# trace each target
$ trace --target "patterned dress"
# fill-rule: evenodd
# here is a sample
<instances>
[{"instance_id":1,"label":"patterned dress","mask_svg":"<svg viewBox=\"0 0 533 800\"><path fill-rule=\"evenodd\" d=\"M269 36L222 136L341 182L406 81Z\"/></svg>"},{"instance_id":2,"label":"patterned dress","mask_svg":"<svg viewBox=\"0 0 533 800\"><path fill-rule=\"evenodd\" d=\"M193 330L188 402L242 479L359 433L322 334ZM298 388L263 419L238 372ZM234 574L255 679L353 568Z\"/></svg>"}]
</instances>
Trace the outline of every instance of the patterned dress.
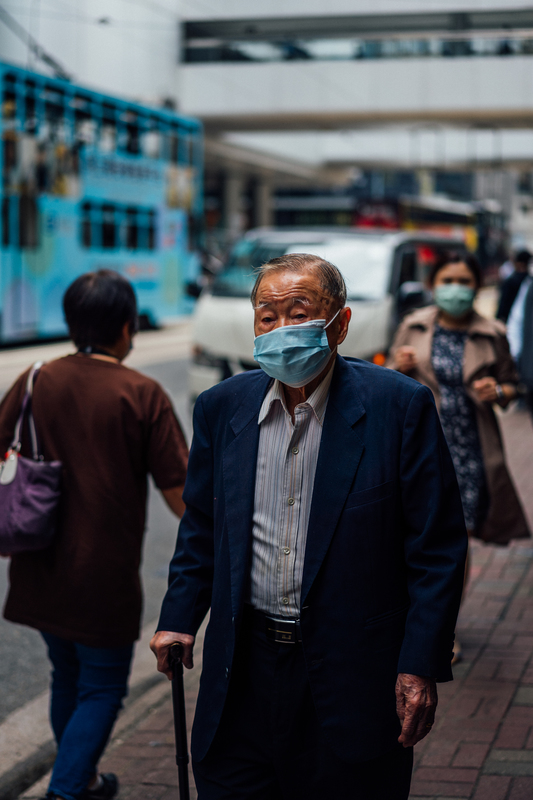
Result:
<instances>
[{"instance_id":1,"label":"patterned dress","mask_svg":"<svg viewBox=\"0 0 533 800\"><path fill-rule=\"evenodd\" d=\"M440 388L441 398L440 419L456 471L467 529L474 530L477 526L484 511L486 493L483 461L477 425L475 408L464 387L463 380L463 357L465 341L467 337L466 331L445 329L436 324L434 333L432 349L432 365Z\"/></svg>"}]
</instances>

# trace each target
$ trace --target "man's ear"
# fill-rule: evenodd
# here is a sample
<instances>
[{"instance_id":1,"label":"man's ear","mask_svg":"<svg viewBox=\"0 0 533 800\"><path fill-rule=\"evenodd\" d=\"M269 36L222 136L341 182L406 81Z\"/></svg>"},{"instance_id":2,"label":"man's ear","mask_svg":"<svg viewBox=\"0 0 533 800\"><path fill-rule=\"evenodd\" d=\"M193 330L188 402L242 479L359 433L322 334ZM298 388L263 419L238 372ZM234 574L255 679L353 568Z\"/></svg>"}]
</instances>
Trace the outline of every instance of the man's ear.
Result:
<instances>
[{"instance_id":1,"label":"man's ear","mask_svg":"<svg viewBox=\"0 0 533 800\"><path fill-rule=\"evenodd\" d=\"M337 345L339 345L345 340L348 330L349 324L352 314L351 308L347 306L340 310L339 319L339 333L337 339Z\"/></svg>"}]
</instances>

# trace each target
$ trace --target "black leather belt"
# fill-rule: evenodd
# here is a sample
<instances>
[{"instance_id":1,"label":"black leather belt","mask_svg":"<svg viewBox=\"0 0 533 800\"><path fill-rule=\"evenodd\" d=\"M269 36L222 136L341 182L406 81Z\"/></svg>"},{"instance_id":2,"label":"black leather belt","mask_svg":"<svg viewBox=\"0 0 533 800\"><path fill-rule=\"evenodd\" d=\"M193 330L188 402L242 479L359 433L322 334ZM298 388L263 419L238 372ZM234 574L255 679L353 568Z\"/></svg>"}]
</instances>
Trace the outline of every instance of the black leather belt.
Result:
<instances>
[{"instance_id":1,"label":"black leather belt","mask_svg":"<svg viewBox=\"0 0 533 800\"><path fill-rule=\"evenodd\" d=\"M279 618L268 615L259 610L249 607L248 614L252 624L253 629L265 634L267 639L273 642L281 644L295 644L302 641L300 623L300 619L288 618Z\"/></svg>"}]
</instances>

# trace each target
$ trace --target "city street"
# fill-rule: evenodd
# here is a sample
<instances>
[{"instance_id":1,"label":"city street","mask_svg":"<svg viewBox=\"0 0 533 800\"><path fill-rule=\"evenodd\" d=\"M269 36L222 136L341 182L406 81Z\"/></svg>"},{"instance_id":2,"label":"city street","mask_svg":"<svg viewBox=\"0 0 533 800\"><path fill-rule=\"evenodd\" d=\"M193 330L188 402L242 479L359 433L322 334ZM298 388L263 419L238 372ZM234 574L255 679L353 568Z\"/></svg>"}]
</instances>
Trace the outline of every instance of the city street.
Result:
<instances>
[{"instance_id":1,"label":"city street","mask_svg":"<svg viewBox=\"0 0 533 800\"><path fill-rule=\"evenodd\" d=\"M307 719L326 713L328 747L357 764L378 753L388 739L392 756L397 719L393 704L386 708L398 672L450 677L446 641L455 627L460 653L453 680L439 685L437 718L428 704L418 724L427 735L416 746L410 800L533 800L533 2L531 0L0 0L0 403L17 379L41 361L42 395L35 397L42 457L51 465L3 458L3 548L9 554L35 536L36 557L0 557L0 800L178 800L172 685L159 671L150 647L183 514L179 551L186 550L160 626L195 630L209 593L209 611L196 633L193 668L184 673L189 745L203 663L205 629L209 635L196 729L206 735L223 711L235 729L257 734L256 752L267 759L282 732L294 742L311 740ZM263 653L249 670L251 698L241 692L242 721L228 686L241 681L228 643L245 644L247 612L257 632L283 645L298 642L295 660L277 659L274 690ZM277 403L257 422L265 373L310 396L332 350L367 363L363 370L338 362L305 409ZM158 382L171 400L190 446L194 404L209 386L243 372L197 403L194 458L189 462L187 512L178 486L186 477L186 449L159 388L121 367L76 354L75 340ZM231 796L253 794L244 755L226 779L208 758L205 777ZM334 800L368 800L365 777L326 771ZM374 785L377 800L406 793L391 759ZM321 792L279 768L279 792L291 800ZM465 576L456 521L462 509L467 529L506 546L471 539ZM214 508L215 561L202 531L205 494ZM14 427L19 394L8 396L3 413L3 445ZM429 391L368 365L384 365L416 379ZM438 458L438 414L452 459ZM298 691L311 687L309 714L298 704ZM59 512L59 534L49 546L50 519ZM290 446L283 448L284 425L293 416Z\"/></svg>"},{"instance_id":2,"label":"city street","mask_svg":"<svg viewBox=\"0 0 533 800\"><path fill-rule=\"evenodd\" d=\"M530 539L504 547L486 546L478 542L473 543L471 579L458 624L458 634L463 647L464 659L454 669L454 682L439 685L439 703L435 728L415 749L415 765L410 800L530 800L533 796L533 546ZM177 800L177 775L174 754L174 735L169 684L165 682L152 689L142 718L132 722L127 711L118 721L113 739L102 762L102 769L114 771L122 782L118 800ZM533 496L531 492L533 429L529 416L515 407L501 415L501 424L512 472L529 520L533 527ZM201 668L202 630L197 638L194 670L185 672L185 693L189 734L192 722ZM23 795L21 800L35 800L44 794L49 777L45 777ZM197 798L191 769L191 799Z\"/></svg>"},{"instance_id":3,"label":"city street","mask_svg":"<svg viewBox=\"0 0 533 800\"><path fill-rule=\"evenodd\" d=\"M47 688L49 681L49 664L41 637L34 630L7 622L0 618L0 682L2 686L0 697L0 723L11 713L37 696ZM190 418L187 383L188 323L175 329L138 334L136 346L126 364L141 370L161 383L171 397L188 438L190 439ZM167 508L160 495L151 485L147 530L145 542L142 571L145 594L144 625L157 618L160 602L165 590L168 563L174 547L178 521ZM0 397L4 393L16 376L37 359L48 360L63 353L72 352L72 346L66 343L0 351ZM7 589L8 559L0 559L0 593L3 603Z\"/></svg>"},{"instance_id":4,"label":"city street","mask_svg":"<svg viewBox=\"0 0 533 800\"><path fill-rule=\"evenodd\" d=\"M416 750L416 766L411 797L415 800L446 800L457 797L485 800L528 800L533 794L533 722L532 707L533 603L533 548L529 540L505 549L474 544L472 578L458 627L466 658L455 669L455 682L440 686L440 702L436 728ZM102 768L116 771L121 781L120 800L170 800L176 796L176 776L173 754L173 735L169 685L155 673L145 637L137 646L137 662L142 664L143 680L134 687L129 703L118 722ZM44 735L49 737L45 711L49 669L43 645L35 631L0 620L0 679L4 688L0 701L0 738L3 719L6 736L16 710L32 712L32 701L40 703ZM187 381L187 361L190 333L188 323L177 328L139 335L127 363L160 381L171 397L189 438L191 433ZM165 589L167 566L175 543L176 522L156 491L151 491L142 573L145 589L145 623L151 631ZM531 525L533 521L533 498L530 487L533 428L529 416L515 406L500 416L510 467ZM32 360L52 358L72 350L67 343L0 351L0 393ZM189 730L192 722L201 666L201 633L196 646L195 670L185 673ZM47 781L46 775L24 794L26 800L44 795ZM480 296L480 310L490 315L494 305L494 292L486 291ZM1 562L0 591L5 595L7 562Z\"/></svg>"}]
</instances>

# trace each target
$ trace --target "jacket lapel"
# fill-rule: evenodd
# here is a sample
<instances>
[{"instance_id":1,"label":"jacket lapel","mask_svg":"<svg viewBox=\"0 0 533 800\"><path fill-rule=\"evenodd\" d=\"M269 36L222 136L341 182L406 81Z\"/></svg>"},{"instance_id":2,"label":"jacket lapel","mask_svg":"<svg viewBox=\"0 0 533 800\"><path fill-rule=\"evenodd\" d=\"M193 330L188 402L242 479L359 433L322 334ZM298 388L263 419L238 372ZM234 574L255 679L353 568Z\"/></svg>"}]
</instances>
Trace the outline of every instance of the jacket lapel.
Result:
<instances>
[{"instance_id":1,"label":"jacket lapel","mask_svg":"<svg viewBox=\"0 0 533 800\"><path fill-rule=\"evenodd\" d=\"M355 370L338 355L326 411L317 465L308 529L301 598L302 606L328 550L328 549L364 450L363 442L353 428L356 422L364 416L365 410L358 393Z\"/></svg>"},{"instance_id":2,"label":"jacket lapel","mask_svg":"<svg viewBox=\"0 0 533 800\"><path fill-rule=\"evenodd\" d=\"M229 544L232 602L233 614L237 614L242 600L242 594L246 582L251 540L257 455L259 439L258 415L270 381L267 374L263 373L259 380L245 397L229 424L235 436L223 452L223 475L227 532Z\"/></svg>"}]
</instances>

